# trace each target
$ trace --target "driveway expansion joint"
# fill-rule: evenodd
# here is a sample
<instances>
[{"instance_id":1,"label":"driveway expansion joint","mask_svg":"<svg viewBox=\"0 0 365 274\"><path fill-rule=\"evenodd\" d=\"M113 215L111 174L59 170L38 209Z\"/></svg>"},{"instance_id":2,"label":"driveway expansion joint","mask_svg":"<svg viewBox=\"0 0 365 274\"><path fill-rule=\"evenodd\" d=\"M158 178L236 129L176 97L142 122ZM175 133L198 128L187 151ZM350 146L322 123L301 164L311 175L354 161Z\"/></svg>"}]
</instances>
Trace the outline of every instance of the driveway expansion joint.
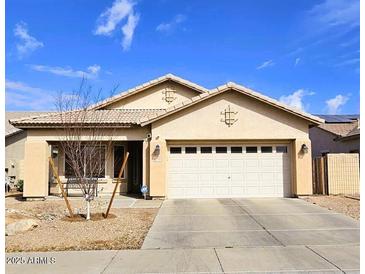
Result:
<instances>
[{"instance_id":1,"label":"driveway expansion joint","mask_svg":"<svg viewBox=\"0 0 365 274\"><path fill-rule=\"evenodd\" d=\"M264 226L252 215L241 205L234 200L232 199L233 202L237 204L238 207L242 210L254 221L266 232L276 241L281 245L285 247L285 244L283 243L277 238L268 230L267 230L265 226Z\"/></svg>"},{"instance_id":2,"label":"driveway expansion joint","mask_svg":"<svg viewBox=\"0 0 365 274\"><path fill-rule=\"evenodd\" d=\"M109 261L101 272L101 274L105 273L105 272L107 269L111 264L120 251L121 250L117 250L113 256L112 257L110 261Z\"/></svg>"},{"instance_id":3,"label":"driveway expansion joint","mask_svg":"<svg viewBox=\"0 0 365 274\"><path fill-rule=\"evenodd\" d=\"M310 246L305 245L305 247L320 257L327 262L335 267L343 273L347 273L346 272L342 270L342 269L332 262L317 252L309 247Z\"/></svg>"},{"instance_id":4,"label":"driveway expansion joint","mask_svg":"<svg viewBox=\"0 0 365 274\"><path fill-rule=\"evenodd\" d=\"M219 264L222 272L225 273L221 262L216 250L216 248L213 248L215 254Z\"/></svg>"}]
</instances>

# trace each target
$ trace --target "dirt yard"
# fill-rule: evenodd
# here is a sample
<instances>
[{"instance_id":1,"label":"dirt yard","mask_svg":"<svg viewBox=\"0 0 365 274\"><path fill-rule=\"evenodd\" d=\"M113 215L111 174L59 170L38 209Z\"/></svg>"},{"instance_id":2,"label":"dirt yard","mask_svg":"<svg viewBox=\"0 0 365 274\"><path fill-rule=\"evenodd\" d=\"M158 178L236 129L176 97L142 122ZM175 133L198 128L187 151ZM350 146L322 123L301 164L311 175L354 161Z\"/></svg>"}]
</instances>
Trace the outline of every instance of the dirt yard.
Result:
<instances>
[{"instance_id":1,"label":"dirt yard","mask_svg":"<svg viewBox=\"0 0 365 274\"><path fill-rule=\"evenodd\" d=\"M138 249L140 248L149 229L152 224L158 210L153 208L112 208L110 212L114 218L96 218L90 221L73 221L67 220L68 211L63 200L29 201L20 201L14 197L6 197L6 223L23 218L30 218L36 220L40 225L32 230L15 235L6 236L6 252L30 251L71 250L123 249ZM98 213L96 217L106 210L108 200L99 200L92 203L92 213ZM84 205L82 200L70 200L75 213L84 213Z\"/></svg>"},{"instance_id":2,"label":"dirt yard","mask_svg":"<svg viewBox=\"0 0 365 274\"><path fill-rule=\"evenodd\" d=\"M332 196L334 195L328 196L321 196L317 195L319 196L313 196L303 197L301 198L305 200L308 202L319 205L320 206L336 212L345 214L355 219L359 220L360 218L360 200L344 197L346 196Z\"/></svg>"}]
</instances>

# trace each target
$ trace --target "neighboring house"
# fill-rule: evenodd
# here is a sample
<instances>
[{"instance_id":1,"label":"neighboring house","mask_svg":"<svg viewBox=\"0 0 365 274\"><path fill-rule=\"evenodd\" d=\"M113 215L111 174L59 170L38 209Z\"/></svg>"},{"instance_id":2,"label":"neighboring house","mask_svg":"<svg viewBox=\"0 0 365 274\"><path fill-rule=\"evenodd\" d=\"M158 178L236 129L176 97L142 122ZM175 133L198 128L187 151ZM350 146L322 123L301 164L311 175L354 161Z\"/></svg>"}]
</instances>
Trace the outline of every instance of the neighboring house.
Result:
<instances>
[{"instance_id":1,"label":"neighboring house","mask_svg":"<svg viewBox=\"0 0 365 274\"><path fill-rule=\"evenodd\" d=\"M209 197L289 197L312 193L311 144L309 137L309 128L321 124L323 120L315 116L297 110L243 86L230 82L215 89L209 90L173 75L168 74L110 98L90 107L87 121L82 122L92 125L101 114L106 114L107 118L98 126L105 128L104 137L108 136L113 139L112 148L115 152L109 157L105 157L105 147L101 149L100 155L105 165L105 173L99 181L99 195L112 193L120 165L124 155L128 150L130 157L119 193L140 193L140 185L148 185L150 197L182 198ZM53 192L53 181L49 175L48 158L54 148L60 152L55 160L61 179L65 182L72 173L65 162L64 155L57 143L65 137L58 128L62 125L59 113L30 118L10 120L15 127L28 130L25 144L24 197L44 197Z\"/></svg>"},{"instance_id":2,"label":"neighboring house","mask_svg":"<svg viewBox=\"0 0 365 274\"><path fill-rule=\"evenodd\" d=\"M314 127L309 130L309 134L312 144L312 156L317 157L329 153L360 153L360 115L316 115L325 120L325 123L320 124L318 127Z\"/></svg>"},{"instance_id":3,"label":"neighboring house","mask_svg":"<svg viewBox=\"0 0 365 274\"><path fill-rule=\"evenodd\" d=\"M22 130L11 125L9 122L10 119L17 119L22 117L37 116L42 114L46 114L46 112L6 112L5 117L5 173L9 178L11 182L16 183L20 179L24 178L23 170L24 150L24 144L26 140L26 131Z\"/></svg>"}]
</instances>

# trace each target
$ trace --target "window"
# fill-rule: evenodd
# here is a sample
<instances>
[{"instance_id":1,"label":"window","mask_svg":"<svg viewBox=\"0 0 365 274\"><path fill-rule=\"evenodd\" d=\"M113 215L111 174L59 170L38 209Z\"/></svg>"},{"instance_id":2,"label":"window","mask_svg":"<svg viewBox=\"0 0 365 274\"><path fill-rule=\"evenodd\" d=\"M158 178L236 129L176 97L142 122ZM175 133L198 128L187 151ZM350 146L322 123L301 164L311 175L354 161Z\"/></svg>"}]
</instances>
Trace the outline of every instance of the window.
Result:
<instances>
[{"instance_id":1,"label":"window","mask_svg":"<svg viewBox=\"0 0 365 274\"><path fill-rule=\"evenodd\" d=\"M173 154L181 154L182 150L181 147L170 147L170 153Z\"/></svg>"},{"instance_id":2,"label":"window","mask_svg":"<svg viewBox=\"0 0 365 274\"><path fill-rule=\"evenodd\" d=\"M264 153L272 153L272 147L270 146L262 146L261 148L261 152Z\"/></svg>"},{"instance_id":3,"label":"window","mask_svg":"<svg viewBox=\"0 0 365 274\"><path fill-rule=\"evenodd\" d=\"M216 147L216 153L227 153L227 147Z\"/></svg>"},{"instance_id":4,"label":"window","mask_svg":"<svg viewBox=\"0 0 365 274\"><path fill-rule=\"evenodd\" d=\"M125 146L118 145L116 146L114 146L114 178L118 178L120 170L122 166L124 159L125 154L124 147ZM123 171L122 178L124 178L125 172L126 171Z\"/></svg>"},{"instance_id":5,"label":"window","mask_svg":"<svg viewBox=\"0 0 365 274\"><path fill-rule=\"evenodd\" d=\"M257 147L255 146L250 146L246 147L246 153L257 153Z\"/></svg>"},{"instance_id":6,"label":"window","mask_svg":"<svg viewBox=\"0 0 365 274\"><path fill-rule=\"evenodd\" d=\"M277 146L276 148L276 152L279 153L287 153L287 146Z\"/></svg>"},{"instance_id":7,"label":"window","mask_svg":"<svg viewBox=\"0 0 365 274\"><path fill-rule=\"evenodd\" d=\"M72 177L76 177L75 170L78 170L79 176L88 177L96 177L101 178L105 177L105 146L92 146L82 145L79 153L73 153L71 156L69 153L65 153L65 178Z\"/></svg>"},{"instance_id":8,"label":"window","mask_svg":"<svg viewBox=\"0 0 365 274\"><path fill-rule=\"evenodd\" d=\"M212 153L212 147L201 147L201 153L204 154Z\"/></svg>"},{"instance_id":9,"label":"window","mask_svg":"<svg viewBox=\"0 0 365 274\"><path fill-rule=\"evenodd\" d=\"M188 154L193 154L197 153L197 148L195 147L186 147L185 149L185 153Z\"/></svg>"},{"instance_id":10,"label":"window","mask_svg":"<svg viewBox=\"0 0 365 274\"><path fill-rule=\"evenodd\" d=\"M242 153L242 147L231 147L231 153Z\"/></svg>"}]
</instances>

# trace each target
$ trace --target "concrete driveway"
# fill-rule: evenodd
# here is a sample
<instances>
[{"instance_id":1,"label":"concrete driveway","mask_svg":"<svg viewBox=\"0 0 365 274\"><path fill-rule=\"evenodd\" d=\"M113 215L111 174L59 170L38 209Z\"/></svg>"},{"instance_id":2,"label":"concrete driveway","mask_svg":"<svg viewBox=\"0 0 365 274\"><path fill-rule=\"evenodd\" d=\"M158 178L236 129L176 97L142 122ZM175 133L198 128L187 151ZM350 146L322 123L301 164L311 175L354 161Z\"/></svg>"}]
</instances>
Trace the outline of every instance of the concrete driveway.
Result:
<instances>
[{"instance_id":1,"label":"concrete driveway","mask_svg":"<svg viewBox=\"0 0 365 274\"><path fill-rule=\"evenodd\" d=\"M335 270L340 271L357 271L359 267L359 222L351 218L308 203L299 199L269 198L254 198L250 199L199 199L165 200L141 248L145 250L168 249L214 249L218 260L225 271L238 271L244 269L252 271L280 271L284 270L327 271Z\"/></svg>"},{"instance_id":2,"label":"concrete driveway","mask_svg":"<svg viewBox=\"0 0 365 274\"><path fill-rule=\"evenodd\" d=\"M343 215L332 212L298 199L198 199L194 200L167 200L163 202L155 221L144 242L142 250L113 250L18 253L8 253L7 257L31 259L49 257L55 258L56 264L7 264L6 269L7 273L26 273L30 274L49 273L77 273L81 274L114 273L274 273L360 273L359 240L359 222Z\"/></svg>"}]
</instances>

